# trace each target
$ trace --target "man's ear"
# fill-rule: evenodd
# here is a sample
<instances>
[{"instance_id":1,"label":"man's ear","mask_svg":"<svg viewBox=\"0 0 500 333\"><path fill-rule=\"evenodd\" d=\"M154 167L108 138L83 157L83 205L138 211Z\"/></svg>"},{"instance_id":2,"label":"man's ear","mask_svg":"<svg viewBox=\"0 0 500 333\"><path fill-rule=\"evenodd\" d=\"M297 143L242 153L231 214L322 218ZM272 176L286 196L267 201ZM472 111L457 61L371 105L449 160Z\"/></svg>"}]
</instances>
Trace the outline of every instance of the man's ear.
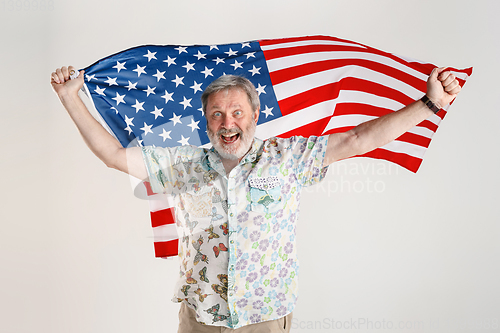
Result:
<instances>
[{"instance_id":1,"label":"man's ear","mask_svg":"<svg viewBox=\"0 0 500 333\"><path fill-rule=\"evenodd\" d=\"M259 116L260 111L258 110L260 109L256 109L255 113L254 114L254 118L255 124L257 124Z\"/></svg>"}]
</instances>

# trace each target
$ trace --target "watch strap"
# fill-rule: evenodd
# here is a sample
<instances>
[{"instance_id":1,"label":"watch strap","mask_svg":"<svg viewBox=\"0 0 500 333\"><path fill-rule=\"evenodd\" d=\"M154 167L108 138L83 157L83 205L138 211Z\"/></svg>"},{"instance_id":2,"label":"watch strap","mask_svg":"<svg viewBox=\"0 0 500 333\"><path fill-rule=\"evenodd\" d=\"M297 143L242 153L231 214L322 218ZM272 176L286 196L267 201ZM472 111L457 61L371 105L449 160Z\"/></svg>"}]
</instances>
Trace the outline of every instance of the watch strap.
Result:
<instances>
[{"instance_id":1,"label":"watch strap","mask_svg":"<svg viewBox=\"0 0 500 333\"><path fill-rule=\"evenodd\" d=\"M436 114L436 113L441 109L435 105L428 97L427 95L424 95L421 99L422 102L431 110Z\"/></svg>"}]
</instances>

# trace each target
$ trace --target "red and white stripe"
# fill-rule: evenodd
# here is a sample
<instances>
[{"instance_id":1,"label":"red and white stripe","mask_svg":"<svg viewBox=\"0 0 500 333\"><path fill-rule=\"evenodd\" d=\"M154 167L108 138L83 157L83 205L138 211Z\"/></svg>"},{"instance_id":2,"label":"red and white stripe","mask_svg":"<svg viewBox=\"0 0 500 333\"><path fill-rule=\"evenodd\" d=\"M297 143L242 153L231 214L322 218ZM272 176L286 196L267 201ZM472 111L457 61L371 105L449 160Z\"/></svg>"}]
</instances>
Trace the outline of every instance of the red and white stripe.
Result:
<instances>
[{"instance_id":1,"label":"red and white stripe","mask_svg":"<svg viewBox=\"0 0 500 333\"><path fill-rule=\"evenodd\" d=\"M174 204L172 196L165 194L157 194L152 191L149 183L144 181L143 186L145 187L150 207L150 211L154 242L155 256L165 258L177 256L178 252L178 234L176 228L175 219Z\"/></svg>"},{"instance_id":2,"label":"red and white stripe","mask_svg":"<svg viewBox=\"0 0 500 333\"><path fill-rule=\"evenodd\" d=\"M265 56L276 96L278 100L283 117L259 126L257 133L258 137L303 135L322 135L346 131L366 121L400 109L423 96L426 90L426 82L429 74L436 66L387 53L361 44L327 36L303 37L261 41L260 44ZM394 141L362 156L390 160L414 172L418 170L430 141L446 112L446 108L421 123ZM452 69L462 85L471 73L472 68L464 70Z\"/></svg>"}]
</instances>

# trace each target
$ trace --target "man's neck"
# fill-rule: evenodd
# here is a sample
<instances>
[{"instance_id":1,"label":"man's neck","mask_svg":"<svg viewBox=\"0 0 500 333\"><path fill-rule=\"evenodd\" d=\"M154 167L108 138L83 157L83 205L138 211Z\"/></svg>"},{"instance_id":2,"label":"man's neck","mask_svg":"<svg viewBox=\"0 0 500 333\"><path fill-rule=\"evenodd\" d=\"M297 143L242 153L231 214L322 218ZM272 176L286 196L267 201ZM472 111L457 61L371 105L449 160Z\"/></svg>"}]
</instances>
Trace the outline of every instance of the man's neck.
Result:
<instances>
[{"instance_id":1,"label":"man's neck","mask_svg":"<svg viewBox=\"0 0 500 333\"><path fill-rule=\"evenodd\" d=\"M230 159L222 158L222 156L221 155L221 160L227 175L229 175L229 174L233 168L237 166L242 159L250 152L253 146L255 138L254 139L248 150L241 158L237 159Z\"/></svg>"},{"instance_id":2,"label":"man's neck","mask_svg":"<svg viewBox=\"0 0 500 333\"><path fill-rule=\"evenodd\" d=\"M241 160L241 158L239 159L228 159L222 158L222 163L226 172L226 175L230 175L229 174L234 167L238 165L238 164Z\"/></svg>"}]
</instances>

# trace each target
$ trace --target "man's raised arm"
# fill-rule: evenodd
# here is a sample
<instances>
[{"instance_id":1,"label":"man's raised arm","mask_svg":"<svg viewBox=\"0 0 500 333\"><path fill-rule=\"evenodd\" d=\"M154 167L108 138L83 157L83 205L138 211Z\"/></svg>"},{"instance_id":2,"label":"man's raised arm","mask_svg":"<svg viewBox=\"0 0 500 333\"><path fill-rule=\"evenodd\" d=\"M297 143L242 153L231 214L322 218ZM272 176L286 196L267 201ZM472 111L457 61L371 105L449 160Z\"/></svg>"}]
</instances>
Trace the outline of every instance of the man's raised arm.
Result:
<instances>
[{"instance_id":1,"label":"man's raised arm","mask_svg":"<svg viewBox=\"0 0 500 333\"><path fill-rule=\"evenodd\" d=\"M55 92L80 132L85 142L92 152L108 166L129 174L142 180L147 179L147 172L142 157L141 149L137 147L131 148L123 148L119 142L107 131L103 127L90 113L79 96L78 91L82 88L84 81L84 73L82 70L76 79L70 80L70 71L76 70L72 66L59 68L51 74L51 84Z\"/></svg>"},{"instance_id":2,"label":"man's raised arm","mask_svg":"<svg viewBox=\"0 0 500 333\"><path fill-rule=\"evenodd\" d=\"M407 131L432 115L433 111L422 101L418 100L400 110L363 123L348 131L343 133L336 133L329 135L327 150L324 162L324 167L336 161L365 153L382 146L394 140ZM427 97L439 108L446 106L457 96L461 89L458 81L452 73L448 71L444 71L445 68L435 68L431 74L427 82Z\"/></svg>"}]
</instances>

